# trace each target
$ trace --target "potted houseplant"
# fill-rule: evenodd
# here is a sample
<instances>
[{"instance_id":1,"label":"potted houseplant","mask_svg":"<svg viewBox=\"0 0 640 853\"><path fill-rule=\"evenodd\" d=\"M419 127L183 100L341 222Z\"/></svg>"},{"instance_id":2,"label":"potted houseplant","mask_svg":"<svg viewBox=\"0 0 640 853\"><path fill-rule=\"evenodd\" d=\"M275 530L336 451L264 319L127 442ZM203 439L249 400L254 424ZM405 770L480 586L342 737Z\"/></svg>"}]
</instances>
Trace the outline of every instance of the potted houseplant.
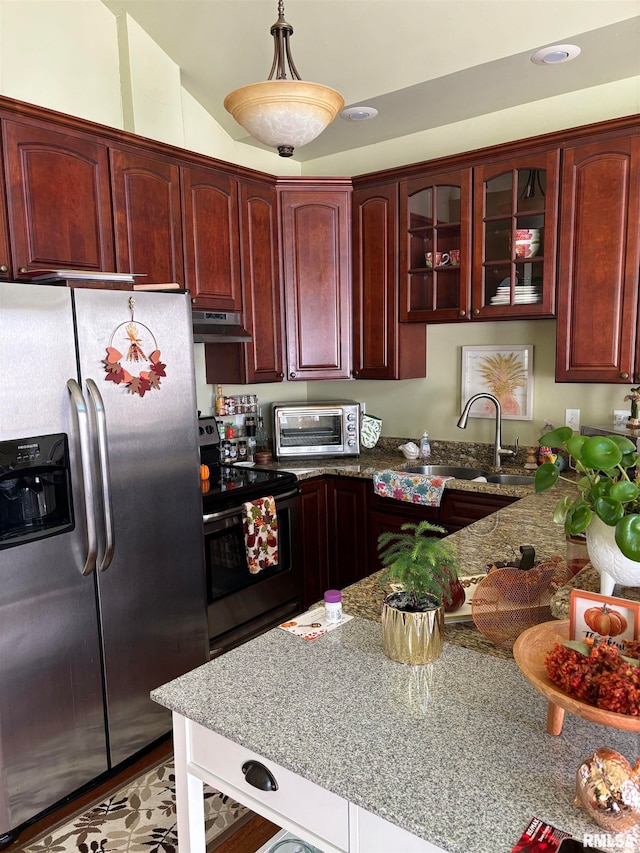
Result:
<instances>
[{"instance_id":1,"label":"potted houseplant","mask_svg":"<svg viewBox=\"0 0 640 853\"><path fill-rule=\"evenodd\" d=\"M384 532L378 538L378 550L384 569L379 579L382 586L391 581L401 585L402 589L386 595L382 609L383 643L385 654L392 659L407 664L432 663L439 655L442 648L444 624L444 605L462 592L464 602L464 591L458 579L458 557L453 544L438 537L446 530L427 521L422 521L417 524L404 523L399 532Z\"/></svg>"},{"instance_id":2,"label":"potted houseplant","mask_svg":"<svg viewBox=\"0 0 640 853\"><path fill-rule=\"evenodd\" d=\"M575 467L580 477L575 483L576 494L562 496L555 508L554 521L564 524L566 535L573 536L585 532L590 561L601 574L601 593L610 595L616 582L631 586L640 586L640 474L636 470L640 457L633 442L623 436L592 436L574 435L570 427L562 427L542 435L540 444L566 450L575 460ZM561 477L559 467L548 461L538 468L535 475L535 492L543 492L554 486Z\"/></svg>"}]
</instances>

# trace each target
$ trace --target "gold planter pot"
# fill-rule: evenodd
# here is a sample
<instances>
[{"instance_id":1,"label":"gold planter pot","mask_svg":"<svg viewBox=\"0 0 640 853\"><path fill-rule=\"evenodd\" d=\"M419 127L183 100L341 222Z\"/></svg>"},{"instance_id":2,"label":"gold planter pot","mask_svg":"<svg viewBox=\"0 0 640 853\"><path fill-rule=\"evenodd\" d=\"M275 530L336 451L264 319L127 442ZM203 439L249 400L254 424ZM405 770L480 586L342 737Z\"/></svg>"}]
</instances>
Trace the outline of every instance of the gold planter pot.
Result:
<instances>
[{"instance_id":1,"label":"gold planter pot","mask_svg":"<svg viewBox=\"0 0 640 853\"><path fill-rule=\"evenodd\" d=\"M391 659L400 663L414 665L431 663L439 657L442 650L444 630L444 607L434 599L434 607L422 612L407 612L396 608L406 593L392 593L385 598L382 607L382 632L384 653Z\"/></svg>"}]
</instances>

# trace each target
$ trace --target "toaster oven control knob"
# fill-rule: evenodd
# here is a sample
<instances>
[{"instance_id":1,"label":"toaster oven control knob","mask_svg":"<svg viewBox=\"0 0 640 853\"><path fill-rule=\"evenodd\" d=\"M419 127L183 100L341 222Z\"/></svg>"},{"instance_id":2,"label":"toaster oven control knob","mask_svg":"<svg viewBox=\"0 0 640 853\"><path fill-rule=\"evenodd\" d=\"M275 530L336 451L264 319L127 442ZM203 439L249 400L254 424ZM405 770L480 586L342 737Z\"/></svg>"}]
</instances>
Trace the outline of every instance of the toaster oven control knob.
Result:
<instances>
[{"instance_id":1,"label":"toaster oven control knob","mask_svg":"<svg viewBox=\"0 0 640 853\"><path fill-rule=\"evenodd\" d=\"M356 443L355 441L356 440L352 438L348 440L348 446L350 447L354 447Z\"/></svg>"},{"instance_id":2,"label":"toaster oven control knob","mask_svg":"<svg viewBox=\"0 0 640 853\"><path fill-rule=\"evenodd\" d=\"M347 416L347 420L350 421L355 421L355 416L353 413L349 413Z\"/></svg>"}]
</instances>

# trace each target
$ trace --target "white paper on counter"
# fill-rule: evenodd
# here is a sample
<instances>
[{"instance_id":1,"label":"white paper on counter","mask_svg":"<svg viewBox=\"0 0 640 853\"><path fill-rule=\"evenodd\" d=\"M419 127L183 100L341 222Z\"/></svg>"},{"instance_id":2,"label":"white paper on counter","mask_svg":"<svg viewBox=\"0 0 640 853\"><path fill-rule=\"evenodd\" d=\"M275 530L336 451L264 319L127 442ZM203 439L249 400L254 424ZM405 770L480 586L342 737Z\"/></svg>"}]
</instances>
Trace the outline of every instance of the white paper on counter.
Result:
<instances>
[{"instance_id":1,"label":"white paper on counter","mask_svg":"<svg viewBox=\"0 0 640 853\"><path fill-rule=\"evenodd\" d=\"M317 639L332 630L339 627L352 619L352 615L347 615L343 613L342 619L340 623L327 623L325 609L324 607L318 607L287 621L279 626L288 632L300 637L305 640L310 641ZM313 623L319 623L318 627L311 627Z\"/></svg>"}]
</instances>

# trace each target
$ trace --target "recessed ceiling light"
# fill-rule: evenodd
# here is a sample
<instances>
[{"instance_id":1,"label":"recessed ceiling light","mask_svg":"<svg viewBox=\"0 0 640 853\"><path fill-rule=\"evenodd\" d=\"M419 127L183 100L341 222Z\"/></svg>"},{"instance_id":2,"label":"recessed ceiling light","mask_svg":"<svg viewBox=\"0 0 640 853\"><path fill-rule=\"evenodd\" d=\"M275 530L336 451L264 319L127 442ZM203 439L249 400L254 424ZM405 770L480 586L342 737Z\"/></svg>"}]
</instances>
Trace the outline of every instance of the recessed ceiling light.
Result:
<instances>
[{"instance_id":1,"label":"recessed ceiling light","mask_svg":"<svg viewBox=\"0 0 640 853\"><path fill-rule=\"evenodd\" d=\"M341 118L352 121L362 121L374 118L378 115L378 110L369 106L359 106L357 107L351 107L343 110L340 114Z\"/></svg>"},{"instance_id":2,"label":"recessed ceiling light","mask_svg":"<svg viewBox=\"0 0 640 853\"><path fill-rule=\"evenodd\" d=\"M531 61L535 64L543 65L544 64L558 64L570 61L577 57L581 52L580 47L573 45L568 45L555 45L543 48L535 52L531 57Z\"/></svg>"}]
</instances>

